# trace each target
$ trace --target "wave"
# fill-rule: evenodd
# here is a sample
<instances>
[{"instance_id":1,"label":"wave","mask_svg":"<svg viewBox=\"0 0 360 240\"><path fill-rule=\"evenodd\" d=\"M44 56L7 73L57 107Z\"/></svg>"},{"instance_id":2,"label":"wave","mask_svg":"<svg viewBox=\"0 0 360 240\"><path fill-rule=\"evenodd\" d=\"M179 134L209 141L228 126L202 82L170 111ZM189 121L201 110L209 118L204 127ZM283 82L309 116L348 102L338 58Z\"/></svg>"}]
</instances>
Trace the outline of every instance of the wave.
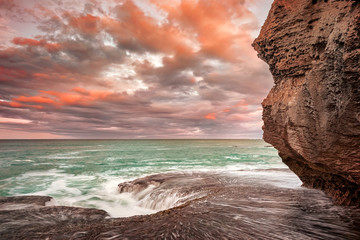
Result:
<instances>
[{"instance_id":1,"label":"wave","mask_svg":"<svg viewBox=\"0 0 360 240\"><path fill-rule=\"evenodd\" d=\"M130 193L132 197L138 201L138 205L142 207L158 211L173 208L193 200L202 198L207 195L207 192L194 188L194 184L199 181L203 180L202 178L193 176L193 174L179 173L169 173L167 174L163 174L153 175L127 182L121 183L118 185L120 194L125 194ZM191 178L184 178L184 176L191 176ZM191 189L185 186L192 186Z\"/></svg>"},{"instance_id":2,"label":"wave","mask_svg":"<svg viewBox=\"0 0 360 240\"><path fill-rule=\"evenodd\" d=\"M6 238L14 238L15 234L17 238L32 238L93 239L225 239L262 239L266 240L279 239L357 239L360 234L360 211L356 209L334 206L330 200L322 192L301 187L298 179L288 170L278 169L264 170L221 172L176 172L159 174L147 176L130 181L123 181L117 186L115 178L103 183L103 189L98 191L98 195L85 201L106 202L106 193L112 193L114 198L120 201L112 201L122 212L135 206L151 214L122 218L114 218L113 207L109 213L111 217L105 212L100 210L58 206L52 206L46 207L41 203L43 207L27 208L23 211L18 209L8 210L0 210L0 234ZM9 200L0 199L0 203L8 204ZM120 202L125 199L129 202L125 205ZM21 200L18 204L30 204Z\"/></svg>"}]
</instances>

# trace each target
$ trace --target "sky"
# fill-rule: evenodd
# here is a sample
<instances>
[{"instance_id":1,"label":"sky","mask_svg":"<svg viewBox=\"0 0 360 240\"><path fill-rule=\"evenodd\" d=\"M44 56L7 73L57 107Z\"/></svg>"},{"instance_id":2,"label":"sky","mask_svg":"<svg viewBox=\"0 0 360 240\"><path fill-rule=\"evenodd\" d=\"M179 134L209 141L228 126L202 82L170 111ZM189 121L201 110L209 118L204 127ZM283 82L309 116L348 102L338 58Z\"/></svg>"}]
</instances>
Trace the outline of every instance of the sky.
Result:
<instances>
[{"instance_id":1,"label":"sky","mask_svg":"<svg viewBox=\"0 0 360 240\"><path fill-rule=\"evenodd\" d=\"M267 65L258 58L251 45L267 16L272 0L76 0L0 0L0 139L159 139L187 139L222 138L227 139L262 138L261 104L274 82Z\"/></svg>"}]
</instances>

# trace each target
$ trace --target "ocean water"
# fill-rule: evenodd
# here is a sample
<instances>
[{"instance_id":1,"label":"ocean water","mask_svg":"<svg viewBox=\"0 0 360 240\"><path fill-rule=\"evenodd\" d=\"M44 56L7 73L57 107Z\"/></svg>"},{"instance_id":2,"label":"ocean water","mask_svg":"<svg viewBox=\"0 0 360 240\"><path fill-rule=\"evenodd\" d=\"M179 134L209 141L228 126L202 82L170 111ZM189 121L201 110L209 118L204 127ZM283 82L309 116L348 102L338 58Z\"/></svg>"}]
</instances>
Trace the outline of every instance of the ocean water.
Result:
<instances>
[{"instance_id":1,"label":"ocean water","mask_svg":"<svg viewBox=\"0 0 360 240\"><path fill-rule=\"evenodd\" d=\"M278 156L277 151L262 140L20 140L1 140L0 145L0 196L33 195L47 195L53 197L58 205L100 208L109 212L112 216L125 217L140 214L148 214L171 207L177 199L165 199L166 203L156 209L139 206L139 202L130 194L118 194L118 184L149 175L167 172L188 171L227 171L284 168L286 167ZM300 185L299 181L294 177L296 184Z\"/></svg>"},{"instance_id":2,"label":"ocean water","mask_svg":"<svg viewBox=\"0 0 360 240\"><path fill-rule=\"evenodd\" d=\"M261 140L22 140L1 140L0 145L0 196L37 195L53 196L54 201L46 203L50 205L104 209L111 216L98 219L81 211L71 210L55 210L60 208L48 208L48 214L35 210L31 212L16 209L28 207L28 204L0 204L0 235L15 239L14 232L20 238L38 239L38 235L51 239L55 236L59 239L234 239L287 239L360 239L360 210L349 207L335 206L329 198L320 191L301 187L301 181L281 161L275 149ZM49 233L43 229L52 229L56 232Z\"/></svg>"}]
</instances>

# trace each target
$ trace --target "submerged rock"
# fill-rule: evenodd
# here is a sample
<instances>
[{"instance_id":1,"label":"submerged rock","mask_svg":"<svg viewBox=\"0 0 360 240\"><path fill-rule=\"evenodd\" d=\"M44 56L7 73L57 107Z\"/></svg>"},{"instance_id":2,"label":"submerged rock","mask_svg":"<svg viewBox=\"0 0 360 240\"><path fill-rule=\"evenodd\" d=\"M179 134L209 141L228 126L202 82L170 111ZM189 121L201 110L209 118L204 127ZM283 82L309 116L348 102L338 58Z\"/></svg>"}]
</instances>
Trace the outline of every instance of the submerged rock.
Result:
<instances>
[{"instance_id":1,"label":"submerged rock","mask_svg":"<svg viewBox=\"0 0 360 240\"><path fill-rule=\"evenodd\" d=\"M37 208L45 206L49 206L53 204L54 199L48 196L14 196L12 197L0 197L0 210L11 210L20 209L33 208Z\"/></svg>"},{"instance_id":2,"label":"submerged rock","mask_svg":"<svg viewBox=\"0 0 360 240\"><path fill-rule=\"evenodd\" d=\"M17 196L13 197L0 197L0 239L86 239L85 236L89 236L89 232L99 224L103 224L108 215L105 211L96 209L81 208L61 206L51 206L52 197L47 196Z\"/></svg>"},{"instance_id":3,"label":"submerged rock","mask_svg":"<svg viewBox=\"0 0 360 240\"><path fill-rule=\"evenodd\" d=\"M357 1L341 1L275 0L258 38L254 41L253 45L261 59L268 63L274 79L275 85L263 102L264 140L274 146L278 151L285 164L300 177L305 186L321 189L331 196L339 204L360 206L360 43L360 6Z\"/></svg>"}]
</instances>

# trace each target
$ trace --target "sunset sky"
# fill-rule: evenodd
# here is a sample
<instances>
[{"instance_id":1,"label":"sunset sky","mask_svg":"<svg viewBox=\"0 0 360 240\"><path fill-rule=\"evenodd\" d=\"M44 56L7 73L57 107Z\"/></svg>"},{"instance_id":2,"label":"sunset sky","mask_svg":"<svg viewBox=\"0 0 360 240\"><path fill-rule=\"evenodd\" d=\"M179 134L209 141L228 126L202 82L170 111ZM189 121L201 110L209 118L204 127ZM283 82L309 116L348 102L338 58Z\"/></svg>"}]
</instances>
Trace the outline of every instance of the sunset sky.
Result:
<instances>
[{"instance_id":1,"label":"sunset sky","mask_svg":"<svg viewBox=\"0 0 360 240\"><path fill-rule=\"evenodd\" d=\"M0 0L0 139L17 138L24 139L37 138L262 138L261 103L273 84L267 65L258 59L251 45L265 19L273 0L89 0Z\"/></svg>"}]
</instances>

